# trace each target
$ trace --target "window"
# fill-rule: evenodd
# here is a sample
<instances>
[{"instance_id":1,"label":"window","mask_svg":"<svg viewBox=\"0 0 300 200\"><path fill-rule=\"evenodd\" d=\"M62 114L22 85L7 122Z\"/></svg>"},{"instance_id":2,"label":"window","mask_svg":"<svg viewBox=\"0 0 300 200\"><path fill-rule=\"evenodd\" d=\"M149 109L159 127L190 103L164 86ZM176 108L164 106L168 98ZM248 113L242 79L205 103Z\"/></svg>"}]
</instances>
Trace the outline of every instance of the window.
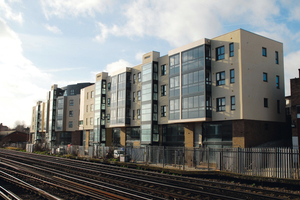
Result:
<instances>
[{"instance_id":1,"label":"window","mask_svg":"<svg viewBox=\"0 0 300 200\"><path fill-rule=\"evenodd\" d=\"M276 76L276 87L278 90L280 85L279 84L279 76Z\"/></svg>"},{"instance_id":2,"label":"window","mask_svg":"<svg viewBox=\"0 0 300 200\"><path fill-rule=\"evenodd\" d=\"M268 81L267 73L264 72L263 75L263 81L266 82Z\"/></svg>"},{"instance_id":3,"label":"window","mask_svg":"<svg viewBox=\"0 0 300 200\"><path fill-rule=\"evenodd\" d=\"M70 95L74 95L75 94L74 89L71 89L70 94Z\"/></svg>"},{"instance_id":4,"label":"window","mask_svg":"<svg viewBox=\"0 0 300 200\"><path fill-rule=\"evenodd\" d=\"M133 110L132 117L133 121L135 118L135 110Z\"/></svg>"},{"instance_id":5,"label":"window","mask_svg":"<svg viewBox=\"0 0 300 200\"><path fill-rule=\"evenodd\" d=\"M161 65L161 76L166 75L166 63L165 65Z\"/></svg>"},{"instance_id":6,"label":"window","mask_svg":"<svg viewBox=\"0 0 300 200\"><path fill-rule=\"evenodd\" d=\"M221 98L217 98L217 110L218 112L223 111L225 111L225 97Z\"/></svg>"},{"instance_id":7,"label":"window","mask_svg":"<svg viewBox=\"0 0 300 200\"><path fill-rule=\"evenodd\" d=\"M268 57L267 56L267 49L264 47L262 47L262 56Z\"/></svg>"},{"instance_id":8,"label":"window","mask_svg":"<svg viewBox=\"0 0 300 200\"><path fill-rule=\"evenodd\" d=\"M138 73L138 82L141 82L141 73Z\"/></svg>"},{"instance_id":9,"label":"window","mask_svg":"<svg viewBox=\"0 0 300 200\"><path fill-rule=\"evenodd\" d=\"M88 112L88 105L86 105L86 112Z\"/></svg>"},{"instance_id":10,"label":"window","mask_svg":"<svg viewBox=\"0 0 300 200\"><path fill-rule=\"evenodd\" d=\"M230 55L229 53L230 57L232 57L234 56L234 45L235 44L231 43L229 45L229 49Z\"/></svg>"},{"instance_id":11,"label":"window","mask_svg":"<svg viewBox=\"0 0 300 200\"><path fill-rule=\"evenodd\" d=\"M137 119L140 119L140 109L137 109Z\"/></svg>"},{"instance_id":12,"label":"window","mask_svg":"<svg viewBox=\"0 0 300 200\"><path fill-rule=\"evenodd\" d=\"M90 106L90 110L91 112L94 111L94 105L92 103Z\"/></svg>"},{"instance_id":13,"label":"window","mask_svg":"<svg viewBox=\"0 0 300 200\"><path fill-rule=\"evenodd\" d=\"M86 97L87 95L87 100L89 97L89 93L87 91Z\"/></svg>"},{"instance_id":14,"label":"window","mask_svg":"<svg viewBox=\"0 0 300 200\"><path fill-rule=\"evenodd\" d=\"M141 99L141 91L139 91L137 92L138 98L139 102Z\"/></svg>"},{"instance_id":15,"label":"window","mask_svg":"<svg viewBox=\"0 0 300 200\"><path fill-rule=\"evenodd\" d=\"M90 125L93 125L93 117L91 117L90 120Z\"/></svg>"},{"instance_id":16,"label":"window","mask_svg":"<svg viewBox=\"0 0 300 200\"><path fill-rule=\"evenodd\" d=\"M279 64L278 52L276 50L275 52L275 63L278 64Z\"/></svg>"},{"instance_id":17,"label":"window","mask_svg":"<svg viewBox=\"0 0 300 200\"><path fill-rule=\"evenodd\" d=\"M69 111L69 117L73 117L73 111Z\"/></svg>"},{"instance_id":18,"label":"window","mask_svg":"<svg viewBox=\"0 0 300 200\"><path fill-rule=\"evenodd\" d=\"M230 72L230 83L235 83L235 74L234 69L231 69Z\"/></svg>"},{"instance_id":19,"label":"window","mask_svg":"<svg viewBox=\"0 0 300 200\"><path fill-rule=\"evenodd\" d=\"M110 123L110 114L107 114L107 123Z\"/></svg>"},{"instance_id":20,"label":"window","mask_svg":"<svg viewBox=\"0 0 300 200\"><path fill-rule=\"evenodd\" d=\"M110 107L110 97L109 99L108 97L107 102L108 107Z\"/></svg>"},{"instance_id":21,"label":"window","mask_svg":"<svg viewBox=\"0 0 300 200\"><path fill-rule=\"evenodd\" d=\"M280 114L280 100L277 100L277 113Z\"/></svg>"},{"instance_id":22,"label":"window","mask_svg":"<svg viewBox=\"0 0 300 200\"><path fill-rule=\"evenodd\" d=\"M91 98L94 98L94 91L91 91Z\"/></svg>"},{"instance_id":23,"label":"window","mask_svg":"<svg viewBox=\"0 0 300 200\"><path fill-rule=\"evenodd\" d=\"M135 84L136 78L136 74L133 74L133 84Z\"/></svg>"},{"instance_id":24,"label":"window","mask_svg":"<svg viewBox=\"0 0 300 200\"><path fill-rule=\"evenodd\" d=\"M69 106L73 106L74 104L74 100L70 100L69 102Z\"/></svg>"},{"instance_id":25,"label":"window","mask_svg":"<svg viewBox=\"0 0 300 200\"><path fill-rule=\"evenodd\" d=\"M111 89L111 82L109 82L108 85L108 91L112 90Z\"/></svg>"},{"instance_id":26,"label":"window","mask_svg":"<svg viewBox=\"0 0 300 200\"><path fill-rule=\"evenodd\" d=\"M69 121L69 128L72 128L73 126L73 121Z\"/></svg>"},{"instance_id":27,"label":"window","mask_svg":"<svg viewBox=\"0 0 300 200\"><path fill-rule=\"evenodd\" d=\"M216 76L217 86L221 85L225 85L225 72L218 72L220 73L216 73Z\"/></svg>"},{"instance_id":28,"label":"window","mask_svg":"<svg viewBox=\"0 0 300 200\"><path fill-rule=\"evenodd\" d=\"M161 88L161 96L166 96L166 85L162 85Z\"/></svg>"},{"instance_id":29,"label":"window","mask_svg":"<svg viewBox=\"0 0 300 200\"><path fill-rule=\"evenodd\" d=\"M216 60L220 60L225 58L225 53L224 46L216 48Z\"/></svg>"},{"instance_id":30,"label":"window","mask_svg":"<svg viewBox=\"0 0 300 200\"><path fill-rule=\"evenodd\" d=\"M235 96L231 96L231 110L235 110Z\"/></svg>"},{"instance_id":31,"label":"window","mask_svg":"<svg viewBox=\"0 0 300 200\"><path fill-rule=\"evenodd\" d=\"M268 107L268 98L264 98L264 107Z\"/></svg>"},{"instance_id":32,"label":"window","mask_svg":"<svg viewBox=\"0 0 300 200\"><path fill-rule=\"evenodd\" d=\"M134 91L133 94L133 102L135 102L136 95Z\"/></svg>"},{"instance_id":33,"label":"window","mask_svg":"<svg viewBox=\"0 0 300 200\"><path fill-rule=\"evenodd\" d=\"M166 117L166 106L161 106L161 117Z\"/></svg>"}]
</instances>

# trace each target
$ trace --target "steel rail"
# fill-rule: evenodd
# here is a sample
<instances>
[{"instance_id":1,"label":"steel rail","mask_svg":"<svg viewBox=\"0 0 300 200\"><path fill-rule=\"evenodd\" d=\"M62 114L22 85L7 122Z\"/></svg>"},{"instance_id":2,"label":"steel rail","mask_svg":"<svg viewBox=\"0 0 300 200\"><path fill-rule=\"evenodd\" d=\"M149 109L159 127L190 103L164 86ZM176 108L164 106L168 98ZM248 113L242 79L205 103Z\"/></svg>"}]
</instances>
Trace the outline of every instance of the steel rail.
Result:
<instances>
[{"instance_id":1,"label":"steel rail","mask_svg":"<svg viewBox=\"0 0 300 200\"><path fill-rule=\"evenodd\" d=\"M12 192L8 190L1 186L0 187L0 197L1 195L4 199L9 200L22 200L22 199Z\"/></svg>"}]
</instances>

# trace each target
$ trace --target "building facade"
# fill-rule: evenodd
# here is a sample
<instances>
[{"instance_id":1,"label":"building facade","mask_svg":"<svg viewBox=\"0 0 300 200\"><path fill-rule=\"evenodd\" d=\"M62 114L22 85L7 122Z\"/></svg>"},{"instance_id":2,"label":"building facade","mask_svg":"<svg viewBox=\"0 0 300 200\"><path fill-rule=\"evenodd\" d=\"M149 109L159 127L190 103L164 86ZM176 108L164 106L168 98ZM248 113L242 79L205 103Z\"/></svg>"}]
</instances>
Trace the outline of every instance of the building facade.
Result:
<instances>
[{"instance_id":1,"label":"building facade","mask_svg":"<svg viewBox=\"0 0 300 200\"><path fill-rule=\"evenodd\" d=\"M238 30L210 39L205 38L169 51L167 55L161 56L159 52L152 51L143 55L141 64L116 71L110 74L103 72L96 75L95 85L82 88L80 96L80 124L77 129L82 133L85 147L96 145L105 146L174 146L197 147L201 146L214 148L233 147L251 147L265 143L271 140L280 140L284 137L285 123L284 72L283 63L283 44L278 42L238 28ZM90 95L93 90L93 99Z\"/></svg>"}]
</instances>

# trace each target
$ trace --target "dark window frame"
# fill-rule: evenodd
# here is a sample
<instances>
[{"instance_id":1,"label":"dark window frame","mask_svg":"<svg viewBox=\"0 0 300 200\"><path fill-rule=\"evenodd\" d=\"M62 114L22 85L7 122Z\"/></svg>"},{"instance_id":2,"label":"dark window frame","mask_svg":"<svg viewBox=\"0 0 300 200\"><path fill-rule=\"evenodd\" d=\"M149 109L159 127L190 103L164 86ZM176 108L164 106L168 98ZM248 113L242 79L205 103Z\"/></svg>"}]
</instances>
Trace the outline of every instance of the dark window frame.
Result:
<instances>
[{"instance_id":1,"label":"dark window frame","mask_svg":"<svg viewBox=\"0 0 300 200\"><path fill-rule=\"evenodd\" d=\"M166 64L162 65L161 66L161 76L163 76L167 74L167 69Z\"/></svg>"},{"instance_id":2,"label":"dark window frame","mask_svg":"<svg viewBox=\"0 0 300 200\"><path fill-rule=\"evenodd\" d=\"M141 114L140 109L137 109L137 119L140 119L141 118Z\"/></svg>"},{"instance_id":3,"label":"dark window frame","mask_svg":"<svg viewBox=\"0 0 300 200\"><path fill-rule=\"evenodd\" d=\"M133 120L135 120L135 110L133 110L132 117Z\"/></svg>"},{"instance_id":4,"label":"dark window frame","mask_svg":"<svg viewBox=\"0 0 300 200\"><path fill-rule=\"evenodd\" d=\"M108 98L107 101L107 106L110 107L110 100L112 99Z\"/></svg>"},{"instance_id":5,"label":"dark window frame","mask_svg":"<svg viewBox=\"0 0 300 200\"><path fill-rule=\"evenodd\" d=\"M216 61L220 60L225 59L225 49L224 44L223 46L217 47L216 50Z\"/></svg>"},{"instance_id":6,"label":"dark window frame","mask_svg":"<svg viewBox=\"0 0 300 200\"><path fill-rule=\"evenodd\" d=\"M230 100L231 98L231 110L236 110L236 103L235 96L231 96Z\"/></svg>"},{"instance_id":7,"label":"dark window frame","mask_svg":"<svg viewBox=\"0 0 300 200\"><path fill-rule=\"evenodd\" d=\"M217 108L217 112L221 112L226 111L226 98L224 97L220 97L222 98L217 98L216 100ZM222 100L220 102L222 103L220 104L219 105L219 100ZM224 105L223 102L223 98L224 100Z\"/></svg>"},{"instance_id":8,"label":"dark window frame","mask_svg":"<svg viewBox=\"0 0 300 200\"><path fill-rule=\"evenodd\" d=\"M139 71L138 76L138 82L141 82L141 73Z\"/></svg>"},{"instance_id":9,"label":"dark window frame","mask_svg":"<svg viewBox=\"0 0 300 200\"><path fill-rule=\"evenodd\" d=\"M267 48L266 47L262 47L262 56L267 57Z\"/></svg>"},{"instance_id":10,"label":"dark window frame","mask_svg":"<svg viewBox=\"0 0 300 200\"><path fill-rule=\"evenodd\" d=\"M133 84L135 84L136 78L136 74L133 74Z\"/></svg>"},{"instance_id":11,"label":"dark window frame","mask_svg":"<svg viewBox=\"0 0 300 200\"><path fill-rule=\"evenodd\" d=\"M230 43L229 46L229 56L232 57L234 56L234 43Z\"/></svg>"},{"instance_id":12,"label":"dark window frame","mask_svg":"<svg viewBox=\"0 0 300 200\"><path fill-rule=\"evenodd\" d=\"M264 82L268 82L268 74L265 72L263 72L263 80Z\"/></svg>"},{"instance_id":13,"label":"dark window frame","mask_svg":"<svg viewBox=\"0 0 300 200\"><path fill-rule=\"evenodd\" d=\"M236 70L232 69L230 71L230 83L235 83L235 71ZM233 76L232 74L233 71Z\"/></svg>"},{"instance_id":14,"label":"dark window frame","mask_svg":"<svg viewBox=\"0 0 300 200\"><path fill-rule=\"evenodd\" d=\"M133 102L135 102L135 98L136 98L135 92L133 92Z\"/></svg>"},{"instance_id":15,"label":"dark window frame","mask_svg":"<svg viewBox=\"0 0 300 200\"><path fill-rule=\"evenodd\" d=\"M141 91L139 91L141 90L137 91L138 101L142 100L141 99Z\"/></svg>"},{"instance_id":16,"label":"dark window frame","mask_svg":"<svg viewBox=\"0 0 300 200\"><path fill-rule=\"evenodd\" d=\"M107 85L108 89L108 91L111 91L111 83L110 81Z\"/></svg>"},{"instance_id":17,"label":"dark window frame","mask_svg":"<svg viewBox=\"0 0 300 200\"><path fill-rule=\"evenodd\" d=\"M267 108L268 108L269 104L268 106L268 98L264 98L264 107Z\"/></svg>"},{"instance_id":18,"label":"dark window frame","mask_svg":"<svg viewBox=\"0 0 300 200\"><path fill-rule=\"evenodd\" d=\"M72 110L70 111L69 112L69 117L73 117L73 110Z\"/></svg>"},{"instance_id":19,"label":"dark window frame","mask_svg":"<svg viewBox=\"0 0 300 200\"><path fill-rule=\"evenodd\" d=\"M216 84L217 86L224 85L225 85L225 78L226 80L225 75L225 71L220 72L216 73ZM224 74L224 79L221 78L222 74Z\"/></svg>"},{"instance_id":20,"label":"dark window frame","mask_svg":"<svg viewBox=\"0 0 300 200\"><path fill-rule=\"evenodd\" d=\"M280 79L278 75L276 75L276 88L279 89L280 89Z\"/></svg>"},{"instance_id":21,"label":"dark window frame","mask_svg":"<svg viewBox=\"0 0 300 200\"><path fill-rule=\"evenodd\" d=\"M275 51L275 64L279 64L279 60L278 51Z\"/></svg>"},{"instance_id":22,"label":"dark window frame","mask_svg":"<svg viewBox=\"0 0 300 200\"><path fill-rule=\"evenodd\" d=\"M161 85L161 96L166 96L167 91L165 90L167 90L167 86L165 85Z\"/></svg>"},{"instance_id":23,"label":"dark window frame","mask_svg":"<svg viewBox=\"0 0 300 200\"><path fill-rule=\"evenodd\" d=\"M166 105L162 106L161 107L161 117L166 117L166 111L167 113L166 106Z\"/></svg>"},{"instance_id":24,"label":"dark window frame","mask_svg":"<svg viewBox=\"0 0 300 200\"><path fill-rule=\"evenodd\" d=\"M69 106L74 106L74 100L70 100L69 102Z\"/></svg>"}]
</instances>

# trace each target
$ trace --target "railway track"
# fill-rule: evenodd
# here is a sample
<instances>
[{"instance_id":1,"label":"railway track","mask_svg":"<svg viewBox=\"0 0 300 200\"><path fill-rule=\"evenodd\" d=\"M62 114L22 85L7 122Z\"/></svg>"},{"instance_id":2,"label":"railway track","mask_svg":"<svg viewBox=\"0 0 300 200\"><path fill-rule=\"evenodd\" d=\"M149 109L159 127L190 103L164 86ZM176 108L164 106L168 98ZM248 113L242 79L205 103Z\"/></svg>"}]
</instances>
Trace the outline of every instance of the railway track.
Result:
<instances>
[{"instance_id":1,"label":"railway track","mask_svg":"<svg viewBox=\"0 0 300 200\"><path fill-rule=\"evenodd\" d=\"M300 199L300 196L290 193L279 192L250 187L240 186L232 184L227 184L192 178L168 175L145 171L92 163L82 161L59 158L55 157L1 150L1 161L10 165L21 166L28 169L33 169L44 174L51 174L52 179L57 179L63 182L73 182L82 185L79 187L86 186L92 188L98 188L104 186L109 188L113 185L117 185L119 190L125 191L131 194L135 191L138 191L137 196L149 199L156 199L160 198L165 199L236 199L280 199L284 198L295 199ZM152 195L146 198L145 194ZM137 197L130 197L136 200Z\"/></svg>"}]
</instances>

